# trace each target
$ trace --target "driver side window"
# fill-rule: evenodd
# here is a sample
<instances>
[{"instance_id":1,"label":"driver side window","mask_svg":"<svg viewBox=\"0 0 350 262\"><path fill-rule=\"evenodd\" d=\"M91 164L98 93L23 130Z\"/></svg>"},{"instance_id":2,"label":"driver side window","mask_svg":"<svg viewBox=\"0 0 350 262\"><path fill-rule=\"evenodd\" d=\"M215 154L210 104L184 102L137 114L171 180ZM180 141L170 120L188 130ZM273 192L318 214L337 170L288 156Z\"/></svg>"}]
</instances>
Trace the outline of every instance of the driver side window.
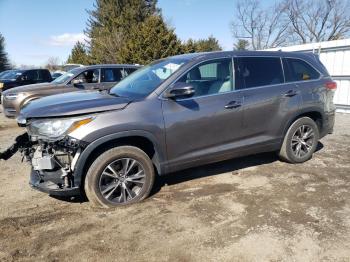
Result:
<instances>
[{"instance_id":1,"label":"driver side window","mask_svg":"<svg viewBox=\"0 0 350 262\"><path fill-rule=\"evenodd\" d=\"M91 70L87 70L78 75L74 80L79 80L82 84L93 83L98 83L99 81L99 69L89 69Z\"/></svg>"},{"instance_id":2,"label":"driver side window","mask_svg":"<svg viewBox=\"0 0 350 262\"><path fill-rule=\"evenodd\" d=\"M222 59L205 62L193 68L184 75L178 82L182 82L191 84L195 91L194 97L222 93L231 91L235 88L233 88L232 59Z\"/></svg>"}]
</instances>

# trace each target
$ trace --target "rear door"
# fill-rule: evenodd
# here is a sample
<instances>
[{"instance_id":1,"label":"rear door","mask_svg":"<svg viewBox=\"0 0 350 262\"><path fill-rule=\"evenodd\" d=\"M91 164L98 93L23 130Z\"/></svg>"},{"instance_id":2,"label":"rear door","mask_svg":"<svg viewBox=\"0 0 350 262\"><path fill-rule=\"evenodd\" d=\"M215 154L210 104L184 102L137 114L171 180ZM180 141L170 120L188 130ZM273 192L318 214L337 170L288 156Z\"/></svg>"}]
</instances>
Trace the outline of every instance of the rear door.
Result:
<instances>
[{"instance_id":1,"label":"rear door","mask_svg":"<svg viewBox=\"0 0 350 262\"><path fill-rule=\"evenodd\" d=\"M320 73L309 64L305 61L297 58L283 58L283 64L285 69L286 77L286 82L294 82L300 91L303 103L303 106L319 106L324 97L326 90L323 83L319 81L317 81L320 77Z\"/></svg>"},{"instance_id":2,"label":"rear door","mask_svg":"<svg viewBox=\"0 0 350 262\"><path fill-rule=\"evenodd\" d=\"M240 92L234 92L232 61L231 57L222 59L217 59L204 62L194 67L183 75L177 82L185 82L191 84L195 90L195 96L188 98L175 100L171 99L163 99L162 104L164 118L166 131L166 139L169 163L170 170L174 170L179 165L183 168L191 166L195 163L202 163L224 159L229 156L236 142L240 140L242 119Z\"/></svg>"},{"instance_id":3,"label":"rear door","mask_svg":"<svg viewBox=\"0 0 350 262\"><path fill-rule=\"evenodd\" d=\"M296 112L300 105L300 95L297 86L293 83L285 83L281 57L237 57L235 60L235 71L237 82L237 87L242 90L243 102L244 100L243 127L244 139L247 145L252 145L279 142L283 134L281 131L285 124L285 120Z\"/></svg>"}]
</instances>

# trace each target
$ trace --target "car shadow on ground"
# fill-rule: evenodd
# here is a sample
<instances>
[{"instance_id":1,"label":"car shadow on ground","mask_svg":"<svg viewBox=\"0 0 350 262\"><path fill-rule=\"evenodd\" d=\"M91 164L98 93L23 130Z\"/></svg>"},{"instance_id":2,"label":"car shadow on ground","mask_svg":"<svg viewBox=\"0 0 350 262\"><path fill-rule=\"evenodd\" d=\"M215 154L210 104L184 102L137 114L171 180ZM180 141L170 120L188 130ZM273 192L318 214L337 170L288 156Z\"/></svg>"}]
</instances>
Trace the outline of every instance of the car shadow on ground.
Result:
<instances>
[{"instance_id":1,"label":"car shadow on ground","mask_svg":"<svg viewBox=\"0 0 350 262\"><path fill-rule=\"evenodd\" d=\"M218 175L225 173L238 171L238 170L250 167L266 164L272 163L280 160L276 152L270 152L266 153L262 153L223 161L215 163L192 168L168 174L164 176L158 176L156 180L150 196L157 194L161 189L164 185L173 185L201 178ZM322 150L323 146L322 142L318 142L315 152Z\"/></svg>"},{"instance_id":2,"label":"car shadow on ground","mask_svg":"<svg viewBox=\"0 0 350 262\"><path fill-rule=\"evenodd\" d=\"M271 152L267 153L262 153L223 161L215 163L187 169L162 176L156 176L155 182L149 197L156 195L161 189L163 187L167 185L173 185L183 183L192 180L218 175L225 173L232 172L242 169L255 166L272 163L276 161L280 161L276 152ZM62 201L74 203L82 203L88 201L85 195L73 197L50 196L54 198ZM318 142L318 144L315 152L322 150L323 146L322 142Z\"/></svg>"}]
</instances>

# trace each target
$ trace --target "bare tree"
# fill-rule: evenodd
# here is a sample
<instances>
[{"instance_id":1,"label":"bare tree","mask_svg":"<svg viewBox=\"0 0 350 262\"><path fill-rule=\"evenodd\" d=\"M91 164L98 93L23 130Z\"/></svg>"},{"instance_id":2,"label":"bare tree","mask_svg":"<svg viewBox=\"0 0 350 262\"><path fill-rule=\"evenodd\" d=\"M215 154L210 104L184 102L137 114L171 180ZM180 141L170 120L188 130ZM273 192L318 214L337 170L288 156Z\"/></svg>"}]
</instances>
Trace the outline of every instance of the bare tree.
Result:
<instances>
[{"instance_id":1,"label":"bare tree","mask_svg":"<svg viewBox=\"0 0 350 262\"><path fill-rule=\"evenodd\" d=\"M290 22L290 25L288 30L290 34L292 42L304 43L324 41L335 40L343 38L350 34L350 5L348 0L321 0L317 1L309 0L285 0L283 3L283 9Z\"/></svg>"},{"instance_id":2,"label":"bare tree","mask_svg":"<svg viewBox=\"0 0 350 262\"><path fill-rule=\"evenodd\" d=\"M241 40L243 38L249 40L252 49L256 50L279 46L283 44L287 38L288 20L285 19L285 5L281 4L277 4L272 7L264 8L261 5L259 0L238 0L236 6L236 20L232 22L232 29L234 37Z\"/></svg>"},{"instance_id":3,"label":"bare tree","mask_svg":"<svg viewBox=\"0 0 350 262\"><path fill-rule=\"evenodd\" d=\"M60 61L58 57L49 57L46 63L45 68L46 68L51 71L54 71L60 69Z\"/></svg>"}]
</instances>

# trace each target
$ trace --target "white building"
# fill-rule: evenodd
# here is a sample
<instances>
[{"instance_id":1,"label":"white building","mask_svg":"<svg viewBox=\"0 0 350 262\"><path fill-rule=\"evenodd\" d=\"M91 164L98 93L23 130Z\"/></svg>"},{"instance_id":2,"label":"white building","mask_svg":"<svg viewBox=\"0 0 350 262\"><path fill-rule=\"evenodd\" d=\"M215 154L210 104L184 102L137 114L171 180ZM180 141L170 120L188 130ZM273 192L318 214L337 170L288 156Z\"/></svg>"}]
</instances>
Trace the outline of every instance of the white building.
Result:
<instances>
[{"instance_id":1,"label":"white building","mask_svg":"<svg viewBox=\"0 0 350 262\"><path fill-rule=\"evenodd\" d=\"M337 111L342 112L346 112L350 113L350 39L344 39L342 40L337 40L324 42L312 43L307 44L284 47L269 49L270 50L294 51L297 52L311 52L319 54L321 60L328 70L333 79L337 82L337 89L335 94L334 101L337 107Z\"/></svg>"}]
</instances>

